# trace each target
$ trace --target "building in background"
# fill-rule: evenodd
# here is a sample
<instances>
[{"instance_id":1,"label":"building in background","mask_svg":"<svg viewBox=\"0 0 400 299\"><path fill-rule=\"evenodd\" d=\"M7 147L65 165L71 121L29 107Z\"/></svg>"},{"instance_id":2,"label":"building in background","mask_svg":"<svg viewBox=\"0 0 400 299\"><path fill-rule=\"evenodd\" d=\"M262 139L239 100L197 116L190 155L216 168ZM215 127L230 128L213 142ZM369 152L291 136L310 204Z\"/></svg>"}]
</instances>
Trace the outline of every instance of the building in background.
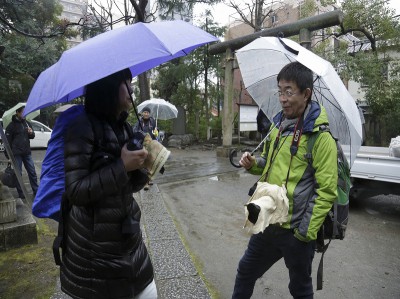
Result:
<instances>
[{"instance_id":1,"label":"building in background","mask_svg":"<svg viewBox=\"0 0 400 299\"><path fill-rule=\"evenodd\" d=\"M88 0L59 0L60 4L63 6L63 10L61 16L62 19L66 19L70 21L70 22L77 23L87 15L87 12ZM68 47L69 48L70 48L82 42L82 37L79 35L75 36L77 37L67 39Z\"/></svg>"}]
</instances>

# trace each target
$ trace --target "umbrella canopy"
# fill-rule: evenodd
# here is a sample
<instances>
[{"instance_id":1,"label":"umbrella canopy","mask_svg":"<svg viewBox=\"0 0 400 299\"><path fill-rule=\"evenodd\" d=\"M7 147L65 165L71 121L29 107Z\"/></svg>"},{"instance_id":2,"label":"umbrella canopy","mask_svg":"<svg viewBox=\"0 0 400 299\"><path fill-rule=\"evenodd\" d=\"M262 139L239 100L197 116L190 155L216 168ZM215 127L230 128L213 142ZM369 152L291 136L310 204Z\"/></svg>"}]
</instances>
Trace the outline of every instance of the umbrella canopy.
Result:
<instances>
[{"instance_id":1,"label":"umbrella canopy","mask_svg":"<svg viewBox=\"0 0 400 299\"><path fill-rule=\"evenodd\" d=\"M12 119L12 116L15 115L16 110L21 107L26 106L26 103L22 102L19 102L18 104L4 112L2 118L3 123L3 127L5 130L10 123ZM39 115L40 115L40 110L36 110L36 111L30 113L26 115L26 119L29 120L33 119Z\"/></svg>"},{"instance_id":2,"label":"umbrella canopy","mask_svg":"<svg viewBox=\"0 0 400 299\"><path fill-rule=\"evenodd\" d=\"M43 72L41 74L33 87L27 102L26 113L57 103L67 102L84 94L86 85L128 67L134 77L152 68L172 59L186 55L191 51L202 45L218 40L217 38L195 26L183 21L166 21L153 23L137 23L109 31L96 36L64 52L58 62Z\"/></svg>"},{"instance_id":3,"label":"umbrella canopy","mask_svg":"<svg viewBox=\"0 0 400 299\"><path fill-rule=\"evenodd\" d=\"M319 102L326 109L330 125L330 129L333 135L338 138L344 149L348 149L350 158L350 167L353 163L357 153L361 145L362 133L362 127L359 113L356 104L331 64L325 60L291 40L282 38L272 37L260 37L239 50L236 54L244 83L249 93L271 121L273 116L281 110L281 107L277 93L277 76L283 66L293 61L297 61L312 70L315 78L313 90L312 100Z\"/></svg>"},{"instance_id":4,"label":"umbrella canopy","mask_svg":"<svg viewBox=\"0 0 400 299\"><path fill-rule=\"evenodd\" d=\"M151 115L156 119L166 120L174 118L177 118L178 112L177 108L172 104L168 102L163 99L155 98L151 98L153 99L147 100L138 105L138 111L141 112L146 107L148 107L151 111Z\"/></svg>"}]
</instances>

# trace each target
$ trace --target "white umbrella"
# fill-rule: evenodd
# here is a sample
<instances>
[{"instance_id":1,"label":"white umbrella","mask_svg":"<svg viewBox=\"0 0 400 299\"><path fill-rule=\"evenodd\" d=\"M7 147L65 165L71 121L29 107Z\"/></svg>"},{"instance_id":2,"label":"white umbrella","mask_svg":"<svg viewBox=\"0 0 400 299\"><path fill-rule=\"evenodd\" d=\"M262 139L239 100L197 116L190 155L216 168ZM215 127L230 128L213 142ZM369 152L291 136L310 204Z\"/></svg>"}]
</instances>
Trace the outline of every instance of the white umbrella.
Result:
<instances>
[{"instance_id":1,"label":"white umbrella","mask_svg":"<svg viewBox=\"0 0 400 299\"><path fill-rule=\"evenodd\" d=\"M151 110L151 114L156 120L157 121L158 119L165 120L176 118L177 118L178 112L176 106L168 102L163 99L157 98L153 98L149 100L147 100L138 105L138 112L142 112L142 110L146 107L150 109Z\"/></svg>"},{"instance_id":2,"label":"white umbrella","mask_svg":"<svg viewBox=\"0 0 400 299\"><path fill-rule=\"evenodd\" d=\"M61 113L76 105L77 104L66 104L64 105L63 105L54 110L54 113Z\"/></svg>"},{"instance_id":3,"label":"white umbrella","mask_svg":"<svg viewBox=\"0 0 400 299\"><path fill-rule=\"evenodd\" d=\"M313 71L315 77L312 100L319 102L326 109L332 134L339 139L340 143L345 147L349 147L350 157L350 167L353 163L357 153L361 145L362 133L362 128L361 121L358 109L354 100L351 96L331 64L325 60L293 41L288 39L273 37L261 37L237 51L236 55L239 65L245 86L252 97L270 120L282 109L277 94L277 76L283 66L296 60Z\"/></svg>"},{"instance_id":4,"label":"white umbrella","mask_svg":"<svg viewBox=\"0 0 400 299\"><path fill-rule=\"evenodd\" d=\"M3 113L2 119L3 123L3 127L5 130L10 123L11 123L12 117L14 115L15 115L16 110L27 105L23 102L20 102L14 106ZM26 119L29 120L33 119L39 115L40 114L40 110L36 110L26 115Z\"/></svg>"}]
</instances>

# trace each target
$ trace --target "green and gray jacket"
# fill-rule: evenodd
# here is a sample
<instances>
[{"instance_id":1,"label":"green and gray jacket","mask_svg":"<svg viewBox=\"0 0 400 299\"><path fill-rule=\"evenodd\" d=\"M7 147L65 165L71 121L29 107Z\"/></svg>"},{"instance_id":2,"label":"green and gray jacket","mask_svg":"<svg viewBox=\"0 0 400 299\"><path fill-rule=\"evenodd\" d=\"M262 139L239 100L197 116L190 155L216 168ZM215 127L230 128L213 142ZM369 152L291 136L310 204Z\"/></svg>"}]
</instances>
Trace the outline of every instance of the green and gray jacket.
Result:
<instances>
[{"instance_id":1,"label":"green and gray jacket","mask_svg":"<svg viewBox=\"0 0 400 299\"><path fill-rule=\"evenodd\" d=\"M312 151L312 168L306 156L307 150L307 142L311 133L318 131L320 126L329 124L325 109L316 102L311 102L306 109L304 116L303 132L301 136L297 152L291 160L290 148L292 144L294 127L293 125L283 130L274 151L274 144L277 137L282 116L282 111L275 116L272 123L273 128L269 140L265 143L263 152L249 172L253 174L264 175L260 180L281 186L286 184L287 196L289 200L289 217L287 222L281 225L285 229L292 229L298 239L306 242L316 239L318 231L337 196L337 182L338 178L337 163L337 150L335 141L328 131L321 133L316 141ZM287 180L288 170L289 175Z\"/></svg>"}]
</instances>

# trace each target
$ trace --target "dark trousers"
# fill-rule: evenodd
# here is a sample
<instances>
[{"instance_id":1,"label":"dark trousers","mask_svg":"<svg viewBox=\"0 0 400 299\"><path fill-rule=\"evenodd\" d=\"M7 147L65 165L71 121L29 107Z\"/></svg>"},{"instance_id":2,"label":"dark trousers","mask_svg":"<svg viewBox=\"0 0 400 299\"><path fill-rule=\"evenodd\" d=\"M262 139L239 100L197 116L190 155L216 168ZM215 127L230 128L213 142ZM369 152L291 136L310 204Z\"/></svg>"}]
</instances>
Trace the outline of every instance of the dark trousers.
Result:
<instances>
[{"instance_id":1,"label":"dark trousers","mask_svg":"<svg viewBox=\"0 0 400 299\"><path fill-rule=\"evenodd\" d=\"M22 175L22 163L23 163L28 175L33 194L35 196L37 192L38 187L37 176L33 160L31 154L27 154L29 155L15 155L15 158L18 169L20 174ZM17 188L18 194L20 198L24 198L24 195L22 190L19 184L17 184Z\"/></svg>"},{"instance_id":2,"label":"dark trousers","mask_svg":"<svg viewBox=\"0 0 400 299\"><path fill-rule=\"evenodd\" d=\"M262 276L271 266L283 257L285 264L289 271L289 290L293 298L313 298L313 290L311 274L312 268L312 263L315 251L315 240L307 243L301 241L295 238L292 231L278 226L270 225L264 232L251 236L248 247L240 261L238 267L232 299L244 299L251 298L256 280Z\"/></svg>"}]
</instances>

